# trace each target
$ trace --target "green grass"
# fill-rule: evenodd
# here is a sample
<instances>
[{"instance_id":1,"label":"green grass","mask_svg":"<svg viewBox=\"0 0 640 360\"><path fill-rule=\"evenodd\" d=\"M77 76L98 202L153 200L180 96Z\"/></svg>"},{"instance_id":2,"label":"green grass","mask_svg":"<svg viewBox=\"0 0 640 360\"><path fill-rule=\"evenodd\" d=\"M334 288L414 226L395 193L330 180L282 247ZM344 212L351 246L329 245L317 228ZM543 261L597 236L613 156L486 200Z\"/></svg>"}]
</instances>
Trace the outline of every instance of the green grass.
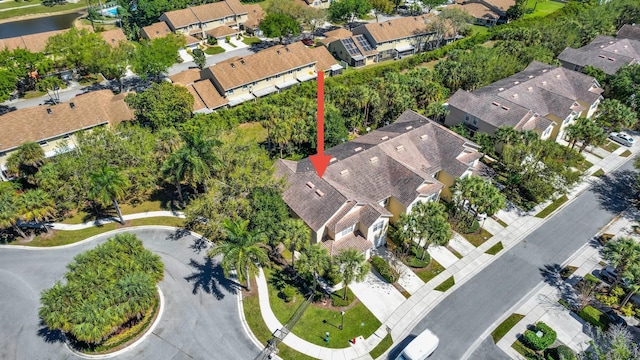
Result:
<instances>
[{"instance_id":1,"label":"green grass","mask_svg":"<svg viewBox=\"0 0 640 360\"><path fill-rule=\"evenodd\" d=\"M540 218L544 218L551 214L554 211L563 204L568 201L568 199L566 195L564 195L559 198L555 200L541 211L537 214L534 216Z\"/></svg>"},{"instance_id":2,"label":"green grass","mask_svg":"<svg viewBox=\"0 0 640 360\"><path fill-rule=\"evenodd\" d=\"M609 152L612 152L620 148L620 145L614 142L609 141L607 144L601 146L601 148Z\"/></svg>"},{"instance_id":3,"label":"green grass","mask_svg":"<svg viewBox=\"0 0 640 360\"><path fill-rule=\"evenodd\" d=\"M525 19L530 18L544 17L550 14L563 7L566 4L560 2L552 1L547 1L543 2L541 1L537 1L537 7L536 5L536 1L530 1L529 4L528 9L533 9L535 5L535 11L530 14L526 14L524 17Z\"/></svg>"},{"instance_id":4,"label":"green grass","mask_svg":"<svg viewBox=\"0 0 640 360\"><path fill-rule=\"evenodd\" d=\"M497 344L499 340L500 340L505 336L507 332L513 328L521 319L525 317L525 315L517 314L518 313L513 313L499 325L496 328L491 334L493 341Z\"/></svg>"},{"instance_id":5,"label":"green grass","mask_svg":"<svg viewBox=\"0 0 640 360\"><path fill-rule=\"evenodd\" d=\"M582 310L578 314L582 319L594 326L600 327L602 330L606 330L610 323L609 319L599 310L591 306L587 306Z\"/></svg>"},{"instance_id":6,"label":"green grass","mask_svg":"<svg viewBox=\"0 0 640 360\"><path fill-rule=\"evenodd\" d=\"M584 160L584 161L581 165L576 168L581 171L585 171L592 167L593 165L592 163L586 160Z\"/></svg>"},{"instance_id":7,"label":"green grass","mask_svg":"<svg viewBox=\"0 0 640 360\"><path fill-rule=\"evenodd\" d=\"M500 219L496 217L497 218L494 218L495 221L499 223L502 227L507 227L508 225L507 223Z\"/></svg>"},{"instance_id":8,"label":"green grass","mask_svg":"<svg viewBox=\"0 0 640 360\"><path fill-rule=\"evenodd\" d=\"M380 356L388 349L393 345L393 341L391 335L387 334L377 346L369 353L371 357L375 359Z\"/></svg>"},{"instance_id":9,"label":"green grass","mask_svg":"<svg viewBox=\"0 0 640 360\"><path fill-rule=\"evenodd\" d=\"M485 26L479 25L471 25L472 34L477 34L475 33L483 34L488 33L489 29L490 28Z\"/></svg>"},{"instance_id":10,"label":"green grass","mask_svg":"<svg viewBox=\"0 0 640 360\"><path fill-rule=\"evenodd\" d=\"M219 46L213 46L205 49L204 52L209 55L213 55L223 53L226 51L221 47Z\"/></svg>"},{"instance_id":11,"label":"green grass","mask_svg":"<svg viewBox=\"0 0 640 360\"><path fill-rule=\"evenodd\" d=\"M242 41L246 44L250 46L250 45L259 43L262 41L258 38L252 37L244 37Z\"/></svg>"},{"instance_id":12,"label":"green grass","mask_svg":"<svg viewBox=\"0 0 640 360\"><path fill-rule=\"evenodd\" d=\"M497 243L486 251L485 253L491 255L495 255L499 252L504 249L502 242L499 242Z\"/></svg>"},{"instance_id":13,"label":"green grass","mask_svg":"<svg viewBox=\"0 0 640 360\"><path fill-rule=\"evenodd\" d=\"M622 153L619 155L622 157L627 157L631 155L632 155L631 151L627 149L628 150L626 150Z\"/></svg>"},{"instance_id":14,"label":"green grass","mask_svg":"<svg viewBox=\"0 0 640 360\"><path fill-rule=\"evenodd\" d=\"M452 276L451 276L439 285L433 289L437 291L445 292L453 286L455 285L454 277Z\"/></svg>"},{"instance_id":15,"label":"green grass","mask_svg":"<svg viewBox=\"0 0 640 360\"><path fill-rule=\"evenodd\" d=\"M339 310L332 310L312 305L306 310L300 320L291 331L302 339L314 344L331 348L342 348L349 347L349 340L359 336L368 338L382 325L362 302L356 301L352 307L345 310L343 331L336 328L341 322L341 315ZM287 322L299 305L303 298L300 294L296 294L296 301L286 303L278 297L278 291L269 283L269 299L271 307L277 319L283 324ZM330 339L328 343L324 341L326 331L330 333ZM271 270L264 269L268 281L271 276Z\"/></svg>"},{"instance_id":16,"label":"green grass","mask_svg":"<svg viewBox=\"0 0 640 360\"><path fill-rule=\"evenodd\" d=\"M0 12L0 19L6 19L14 17L29 15L51 13L73 12L75 10L79 10L86 7L86 3L81 1L75 4L71 3L68 3L64 5L58 5L51 7L44 6L28 7L19 7L15 9Z\"/></svg>"},{"instance_id":17,"label":"green grass","mask_svg":"<svg viewBox=\"0 0 640 360\"><path fill-rule=\"evenodd\" d=\"M262 344L266 346L268 340L272 339L272 335L264 321L260 308L258 294L254 295L243 297L243 309L246 321L251 331ZM279 351L278 355L284 359L291 359L310 360L315 358L308 356L293 349L282 343L278 347Z\"/></svg>"},{"instance_id":18,"label":"green grass","mask_svg":"<svg viewBox=\"0 0 640 360\"><path fill-rule=\"evenodd\" d=\"M592 174L592 176L599 177L601 177L605 175L604 171L601 168L599 169Z\"/></svg>"},{"instance_id":19,"label":"green grass","mask_svg":"<svg viewBox=\"0 0 640 360\"><path fill-rule=\"evenodd\" d=\"M21 2L11 1L7 1L5 2L1 2L0 5L0 9L18 8L21 7L29 5L39 5L42 3L39 1L31 1L25 2L19 1Z\"/></svg>"},{"instance_id":20,"label":"green grass","mask_svg":"<svg viewBox=\"0 0 640 360\"><path fill-rule=\"evenodd\" d=\"M102 233L122 228L120 224L114 223L111 223L96 227L91 227L86 229L73 231L65 231L59 230L51 231L53 234L42 234L34 238L34 240L28 243L17 245L22 245L38 247L51 247L64 245L74 243ZM153 217L151 218L138 219L127 222L127 227L132 226L155 225L162 225L180 227L184 225L184 219L169 217Z\"/></svg>"},{"instance_id":21,"label":"green grass","mask_svg":"<svg viewBox=\"0 0 640 360\"><path fill-rule=\"evenodd\" d=\"M483 228L480 233L476 232L468 234L461 234L466 240L476 247L480 246L483 243L487 240L492 237L492 234L487 231L487 230Z\"/></svg>"},{"instance_id":22,"label":"green grass","mask_svg":"<svg viewBox=\"0 0 640 360\"><path fill-rule=\"evenodd\" d=\"M248 143L263 142L267 140L268 132L260 123L256 122L252 122L250 123L245 123L241 124L236 128L234 130L238 136L244 140Z\"/></svg>"},{"instance_id":23,"label":"green grass","mask_svg":"<svg viewBox=\"0 0 640 360\"><path fill-rule=\"evenodd\" d=\"M463 257L460 253L450 246L447 246L446 248L459 259L462 259Z\"/></svg>"},{"instance_id":24,"label":"green grass","mask_svg":"<svg viewBox=\"0 0 640 360\"><path fill-rule=\"evenodd\" d=\"M46 92L39 91L35 91L29 91L24 94L23 99L28 99L37 98L43 96L47 94Z\"/></svg>"},{"instance_id":25,"label":"green grass","mask_svg":"<svg viewBox=\"0 0 640 360\"><path fill-rule=\"evenodd\" d=\"M426 283L428 282L443 271L446 269L440 264L436 261L432 259L429 265L429 266L422 270L416 271L416 275L423 281Z\"/></svg>"},{"instance_id":26,"label":"green grass","mask_svg":"<svg viewBox=\"0 0 640 360\"><path fill-rule=\"evenodd\" d=\"M577 267L573 266L564 266L560 272L560 274L561 278L566 280L567 279L577 270Z\"/></svg>"}]
</instances>

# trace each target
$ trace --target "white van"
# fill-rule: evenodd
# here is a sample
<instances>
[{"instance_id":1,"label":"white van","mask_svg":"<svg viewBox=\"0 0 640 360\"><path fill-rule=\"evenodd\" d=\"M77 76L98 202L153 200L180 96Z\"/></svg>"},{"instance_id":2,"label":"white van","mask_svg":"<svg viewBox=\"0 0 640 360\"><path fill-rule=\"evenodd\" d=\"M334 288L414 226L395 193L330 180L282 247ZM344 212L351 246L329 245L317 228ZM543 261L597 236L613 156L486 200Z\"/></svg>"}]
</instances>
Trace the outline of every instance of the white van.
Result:
<instances>
[{"instance_id":1,"label":"white van","mask_svg":"<svg viewBox=\"0 0 640 360\"><path fill-rule=\"evenodd\" d=\"M422 333L412 340L398 356L395 360L423 360L430 356L437 348L439 344L439 339L434 333L427 329L422 332Z\"/></svg>"}]
</instances>

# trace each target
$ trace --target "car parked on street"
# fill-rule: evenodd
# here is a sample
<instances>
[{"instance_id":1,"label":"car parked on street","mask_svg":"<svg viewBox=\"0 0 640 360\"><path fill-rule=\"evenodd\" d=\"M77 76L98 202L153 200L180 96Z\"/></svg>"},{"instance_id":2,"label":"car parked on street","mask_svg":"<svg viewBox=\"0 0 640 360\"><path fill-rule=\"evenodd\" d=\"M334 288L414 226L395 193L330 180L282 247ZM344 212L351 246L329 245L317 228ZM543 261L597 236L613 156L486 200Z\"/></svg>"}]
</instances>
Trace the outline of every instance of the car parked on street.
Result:
<instances>
[{"instance_id":1,"label":"car parked on street","mask_svg":"<svg viewBox=\"0 0 640 360\"><path fill-rule=\"evenodd\" d=\"M625 146L630 147L635 143L635 141L633 137L627 134L619 132L611 132L609 135L609 139L610 139L621 144Z\"/></svg>"},{"instance_id":2,"label":"car parked on street","mask_svg":"<svg viewBox=\"0 0 640 360\"><path fill-rule=\"evenodd\" d=\"M439 344L439 338L432 332L428 329L426 329L409 343L397 357L396 360L424 360L431 355L437 348Z\"/></svg>"}]
</instances>

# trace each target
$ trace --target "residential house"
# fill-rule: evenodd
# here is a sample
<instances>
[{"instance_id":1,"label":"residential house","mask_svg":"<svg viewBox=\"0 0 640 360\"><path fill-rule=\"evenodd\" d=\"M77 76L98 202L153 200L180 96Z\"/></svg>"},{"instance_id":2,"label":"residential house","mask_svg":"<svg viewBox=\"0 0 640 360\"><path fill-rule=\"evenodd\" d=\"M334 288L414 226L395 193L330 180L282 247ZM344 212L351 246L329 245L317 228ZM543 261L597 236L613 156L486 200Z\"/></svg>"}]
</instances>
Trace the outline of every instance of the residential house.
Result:
<instances>
[{"instance_id":1,"label":"residential house","mask_svg":"<svg viewBox=\"0 0 640 360\"><path fill-rule=\"evenodd\" d=\"M100 32L99 33L106 43L113 47L118 46L122 41L126 42L128 40L127 39L122 29L118 28L114 29Z\"/></svg>"},{"instance_id":2,"label":"residential house","mask_svg":"<svg viewBox=\"0 0 640 360\"><path fill-rule=\"evenodd\" d=\"M47 157L53 156L61 152L67 151L75 147L74 134L81 131L104 125L115 126L123 121L134 119L134 114L124 101L125 93L115 95L109 90L100 90L76 96L70 102L49 106L40 106L21 109L0 116L0 144L0 178L6 181L5 166L10 154L18 148L23 142L36 142L41 145Z\"/></svg>"},{"instance_id":3,"label":"residential house","mask_svg":"<svg viewBox=\"0 0 640 360\"><path fill-rule=\"evenodd\" d=\"M245 7L248 13L247 18L243 25L246 32L254 36L259 37L263 36L263 32L259 29L260 22L264 19L265 15L262 7L258 4L246 4Z\"/></svg>"},{"instance_id":4,"label":"residential house","mask_svg":"<svg viewBox=\"0 0 640 360\"><path fill-rule=\"evenodd\" d=\"M616 35L617 38L623 38L635 40L640 40L640 25L636 24L624 24L618 31Z\"/></svg>"},{"instance_id":5,"label":"residential house","mask_svg":"<svg viewBox=\"0 0 640 360\"><path fill-rule=\"evenodd\" d=\"M589 44L577 49L568 47L559 54L558 58L563 66L569 69L582 72L585 66L591 66L603 70L606 74L611 75L615 74L621 67L628 65L632 65L640 62L640 39L635 39L622 37L598 36ZM628 30L624 30L624 34Z\"/></svg>"},{"instance_id":6,"label":"residential house","mask_svg":"<svg viewBox=\"0 0 640 360\"><path fill-rule=\"evenodd\" d=\"M201 71L198 69L189 69L168 77L174 84L184 86L194 98L194 104L192 110L195 113L210 113L217 109L227 106L229 101L218 92L209 79L201 79Z\"/></svg>"},{"instance_id":7,"label":"residential house","mask_svg":"<svg viewBox=\"0 0 640 360\"><path fill-rule=\"evenodd\" d=\"M511 7L515 5L515 0L456 0L453 6L457 6L465 10L476 19L476 23L482 25L487 25L489 26L507 22L506 12Z\"/></svg>"},{"instance_id":8,"label":"residential house","mask_svg":"<svg viewBox=\"0 0 640 360\"><path fill-rule=\"evenodd\" d=\"M369 43L378 53L377 61L399 58L413 54L419 51L430 49L438 46L441 39L438 39L438 35L435 29L430 24L436 20L438 16L431 14L426 14L421 16L407 17L397 18L382 22L370 23L358 26L352 31L354 35L363 35Z\"/></svg>"},{"instance_id":9,"label":"residential house","mask_svg":"<svg viewBox=\"0 0 640 360\"><path fill-rule=\"evenodd\" d=\"M343 249L354 248L369 255L369 250L384 245L386 241L386 233L389 223L398 220L401 213L410 211L417 202L437 201L440 197L451 200L450 188L456 179L482 170L483 165L478 161L482 155L478 150L479 146L427 118L407 109L394 123L327 150L326 154L331 156L331 161L323 177L319 179L308 157L300 161L278 160L276 164L276 175L285 179L288 185L283 194L284 200L294 214L305 222L312 230L312 243L321 243L333 256Z\"/></svg>"},{"instance_id":10,"label":"residential house","mask_svg":"<svg viewBox=\"0 0 640 360\"><path fill-rule=\"evenodd\" d=\"M171 30L165 21L160 21L141 28L141 37L148 40L153 40L157 38L165 37L172 32Z\"/></svg>"},{"instance_id":11,"label":"residential house","mask_svg":"<svg viewBox=\"0 0 640 360\"><path fill-rule=\"evenodd\" d=\"M602 89L595 78L561 67L557 67L534 61L523 71L472 92L458 90L450 99L448 103L449 113L445 120L445 125L450 126L464 124L474 133L479 131L493 135L496 129L502 126L509 126L521 131L532 130L538 133L541 139L559 140L563 137L567 126L573 123L577 117L592 117L601 99Z\"/></svg>"},{"instance_id":12,"label":"residential house","mask_svg":"<svg viewBox=\"0 0 640 360\"><path fill-rule=\"evenodd\" d=\"M247 21L248 16L248 12L244 5L241 4L239 0L225 0L186 8L163 13L160 17L160 21L165 21L174 32L184 33L190 35L195 35L203 39L205 32L221 26L225 26L238 29L242 29L242 24Z\"/></svg>"},{"instance_id":13,"label":"residential house","mask_svg":"<svg viewBox=\"0 0 640 360\"><path fill-rule=\"evenodd\" d=\"M312 49L305 46L300 42L287 45L275 46L244 57L237 57L226 60L202 70L202 78L211 80L220 95L228 99L230 107L243 102L270 94L304 81L315 79L317 75L317 71L324 70L328 67L337 71L340 67L335 60L329 61L330 55L324 47L320 47ZM319 62L320 57L323 61Z\"/></svg>"},{"instance_id":14,"label":"residential house","mask_svg":"<svg viewBox=\"0 0 640 360\"><path fill-rule=\"evenodd\" d=\"M378 57L378 51L374 49L365 36L361 34L355 35L350 31L342 28L325 33L326 38L319 41L325 45L331 54L337 58L344 61L349 65L355 67L360 67L372 64L376 62Z\"/></svg>"},{"instance_id":15,"label":"residential house","mask_svg":"<svg viewBox=\"0 0 640 360\"><path fill-rule=\"evenodd\" d=\"M11 38L0 39L0 50L6 50L12 51L18 48L26 49L31 52L44 52L48 39L53 36L66 32L68 30L56 30L52 31L20 36Z\"/></svg>"}]
</instances>

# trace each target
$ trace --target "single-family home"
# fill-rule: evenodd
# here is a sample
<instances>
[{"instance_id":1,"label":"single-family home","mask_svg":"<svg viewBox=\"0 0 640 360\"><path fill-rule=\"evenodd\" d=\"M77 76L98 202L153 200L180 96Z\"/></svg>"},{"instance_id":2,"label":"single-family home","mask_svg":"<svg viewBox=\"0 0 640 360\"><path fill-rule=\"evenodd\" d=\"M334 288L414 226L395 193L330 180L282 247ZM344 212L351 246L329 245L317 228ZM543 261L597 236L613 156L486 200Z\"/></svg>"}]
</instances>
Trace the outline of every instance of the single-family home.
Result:
<instances>
[{"instance_id":1,"label":"single-family home","mask_svg":"<svg viewBox=\"0 0 640 360\"><path fill-rule=\"evenodd\" d=\"M476 23L480 25L485 25L489 26L503 23L507 21L506 13L508 9L516 4L516 0L456 0L453 6L455 7L459 7L465 10L476 19Z\"/></svg>"},{"instance_id":2,"label":"single-family home","mask_svg":"<svg viewBox=\"0 0 640 360\"><path fill-rule=\"evenodd\" d=\"M354 248L369 255L370 249L382 246L386 243L386 232L390 221L395 222L403 212L409 212L416 203L451 198L450 188L456 179L481 171L484 166L478 161L482 155L478 150L479 146L416 112L407 110L393 123L350 141L328 149L325 154L332 156L323 178L318 177L308 157L299 161L281 160L276 161L276 175L285 179L288 185L282 196L293 213L307 224L312 231L311 243L319 243L326 247L332 255L337 255L341 249Z\"/></svg>"},{"instance_id":3,"label":"single-family home","mask_svg":"<svg viewBox=\"0 0 640 360\"><path fill-rule=\"evenodd\" d=\"M315 79L319 70L336 69L340 67L335 60L328 61L331 56L324 47L307 48L301 41L287 45L275 46L244 57L235 57L218 63L203 70L201 75L202 79L209 79L221 95L229 100L229 106L233 106L243 102L270 94L304 81ZM317 59L323 59L322 63Z\"/></svg>"},{"instance_id":4,"label":"single-family home","mask_svg":"<svg viewBox=\"0 0 640 360\"><path fill-rule=\"evenodd\" d=\"M5 164L10 155L24 142L38 142L45 152L45 156L50 157L75 147L74 134L81 131L104 125L115 126L124 120L133 120L134 114L124 101L125 93L115 95L109 90L100 90L76 96L68 102L49 106L39 106L20 109L0 116L0 145L0 176L3 180L7 180Z\"/></svg>"},{"instance_id":5,"label":"single-family home","mask_svg":"<svg viewBox=\"0 0 640 360\"><path fill-rule=\"evenodd\" d=\"M217 27L224 26L242 30L242 24L248 19L248 12L244 5L241 4L239 0L225 0L214 2L163 13L160 17L160 21L165 21L171 29L173 31L197 36L204 39L204 33Z\"/></svg>"},{"instance_id":6,"label":"single-family home","mask_svg":"<svg viewBox=\"0 0 640 360\"><path fill-rule=\"evenodd\" d=\"M378 56L377 61L399 58L410 55L420 51L430 49L438 46L441 39L438 39L437 32L430 23L435 22L438 16L431 14L425 14L421 16L403 17L381 22L363 24L353 29L353 35L363 35L370 45L370 47L378 52Z\"/></svg>"},{"instance_id":7,"label":"single-family home","mask_svg":"<svg viewBox=\"0 0 640 360\"><path fill-rule=\"evenodd\" d=\"M603 70L606 74L611 75L615 74L621 67L628 65L632 65L640 62L640 40L622 37L600 36L595 38L590 44L577 49L569 47L565 49L558 55L558 59L564 67L577 71L583 71L585 66L591 66Z\"/></svg>"},{"instance_id":8,"label":"single-family home","mask_svg":"<svg viewBox=\"0 0 640 360\"><path fill-rule=\"evenodd\" d=\"M509 77L498 81L472 92L458 90L448 101L448 113L444 125L451 126L464 123L472 133L479 132L494 134L496 129L502 126L509 126L521 131L532 130L538 133L541 139L559 140L563 137L567 126L573 123L577 117L585 117L589 118L593 116L602 97L603 90L595 78L575 71L534 61L524 70Z\"/></svg>"}]
</instances>

